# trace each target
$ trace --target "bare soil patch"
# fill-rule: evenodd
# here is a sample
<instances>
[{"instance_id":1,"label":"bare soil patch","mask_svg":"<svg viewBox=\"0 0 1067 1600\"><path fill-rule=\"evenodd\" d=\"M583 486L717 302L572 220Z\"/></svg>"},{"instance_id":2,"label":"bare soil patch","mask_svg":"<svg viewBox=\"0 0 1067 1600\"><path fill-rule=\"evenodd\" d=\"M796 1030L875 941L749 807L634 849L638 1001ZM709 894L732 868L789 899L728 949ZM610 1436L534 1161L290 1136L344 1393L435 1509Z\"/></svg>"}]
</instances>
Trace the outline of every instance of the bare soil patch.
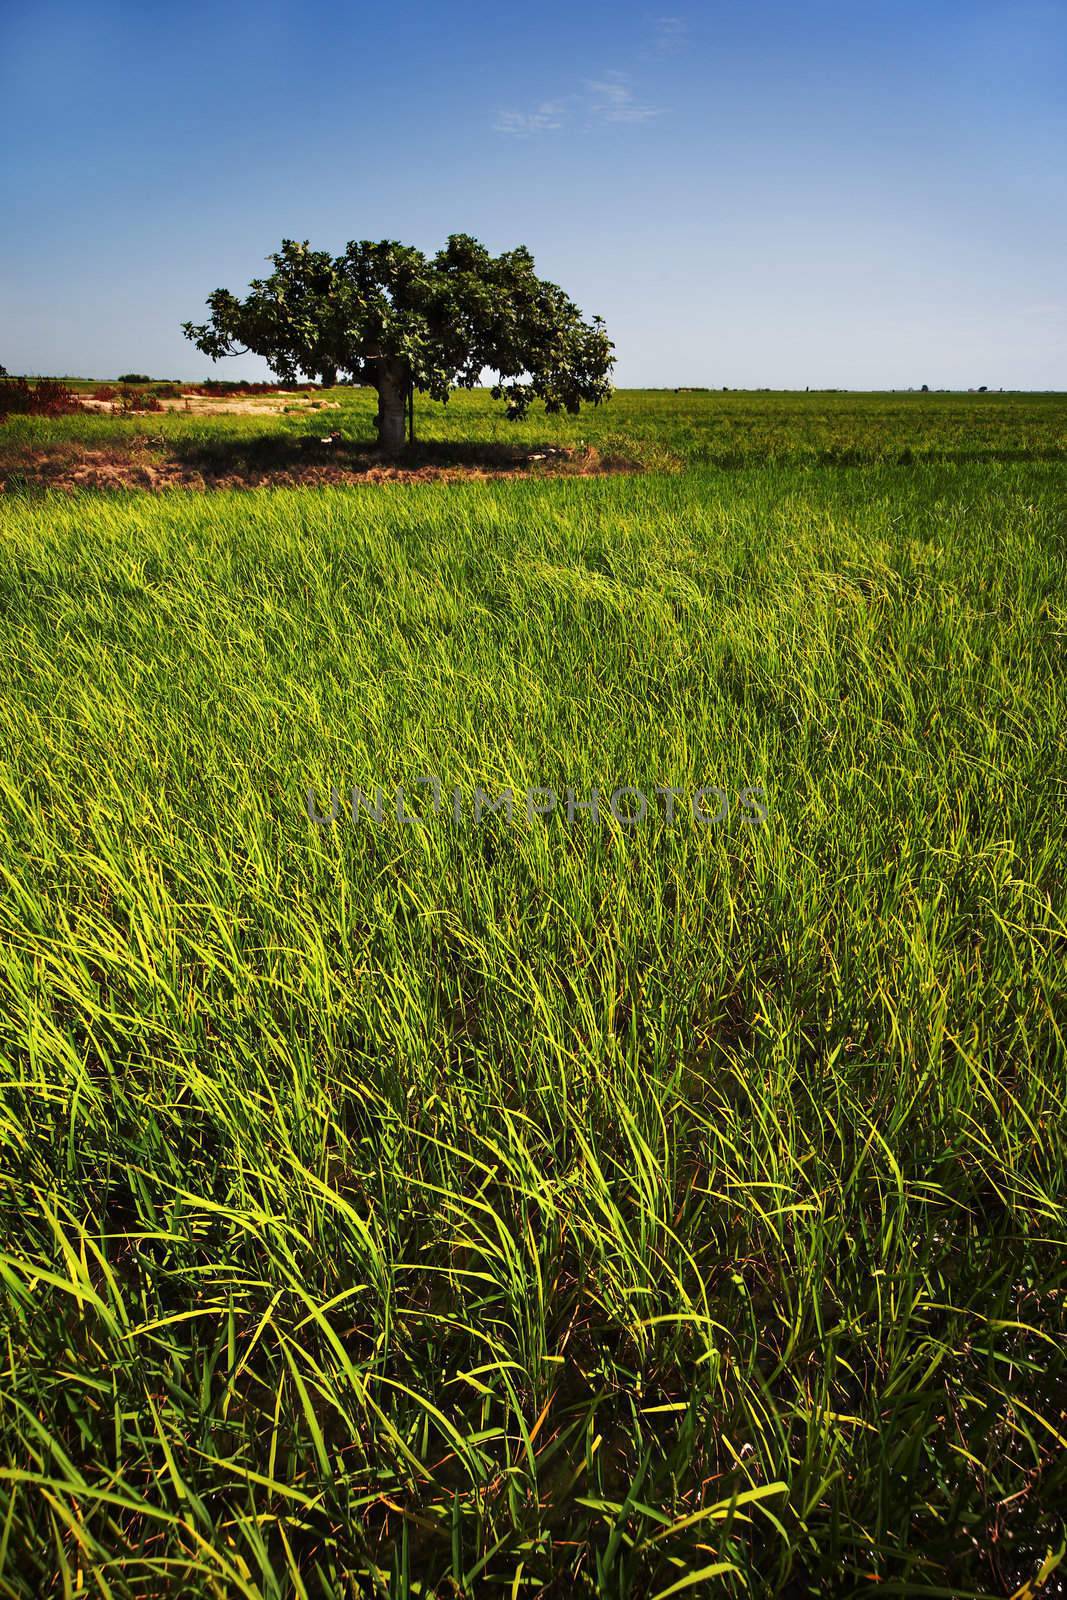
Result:
<instances>
[{"instance_id":1,"label":"bare soil patch","mask_svg":"<svg viewBox=\"0 0 1067 1600\"><path fill-rule=\"evenodd\" d=\"M300 393L280 392L275 394L244 396L215 396L193 393L159 398L159 409L201 415L224 414L238 414L277 415L287 411L303 411L312 410L329 411L341 409L337 402L322 401ZM86 396L78 398L82 409L107 414L121 414L123 410L121 398L105 399Z\"/></svg>"},{"instance_id":2,"label":"bare soil patch","mask_svg":"<svg viewBox=\"0 0 1067 1600\"><path fill-rule=\"evenodd\" d=\"M605 456L593 447L525 447L502 445L415 445L398 460L384 457L375 447L338 438L268 436L242 441L221 440L193 446L170 441L136 440L125 446L93 447L67 442L43 448L19 450L0 460L0 493L32 488L114 490L214 490L378 483L415 483L553 476L588 476L641 471L638 463L619 456Z\"/></svg>"}]
</instances>

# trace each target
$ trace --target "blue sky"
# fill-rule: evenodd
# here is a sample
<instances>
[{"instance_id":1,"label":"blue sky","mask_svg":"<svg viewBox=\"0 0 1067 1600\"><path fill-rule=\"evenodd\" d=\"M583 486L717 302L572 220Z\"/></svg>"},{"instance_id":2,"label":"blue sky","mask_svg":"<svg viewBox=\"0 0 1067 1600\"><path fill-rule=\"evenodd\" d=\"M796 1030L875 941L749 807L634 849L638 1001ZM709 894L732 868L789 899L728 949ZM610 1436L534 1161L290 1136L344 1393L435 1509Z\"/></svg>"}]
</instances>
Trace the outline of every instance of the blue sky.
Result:
<instances>
[{"instance_id":1,"label":"blue sky","mask_svg":"<svg viewBox=\"0 0 1067 1600\"><path fill-rule=\"evenodd\" d=\"M397 238L432 251L453 231L471 232L493 249L528 243L541 271L606 320L617 349L620 385L1067 388L1067 5L1046 0L831 3L627 4L511 6L475 0L377 7L331 3L0 0L0 95L5 127L0 169L0 360L11 370L109 376L128 369L192 378L212 370L178 330L219 284L240 292L284 236L339 250L349 238ZM221 376L265 376L260 362L248 357L216 368Z\"/></svg>"}]
</instances>

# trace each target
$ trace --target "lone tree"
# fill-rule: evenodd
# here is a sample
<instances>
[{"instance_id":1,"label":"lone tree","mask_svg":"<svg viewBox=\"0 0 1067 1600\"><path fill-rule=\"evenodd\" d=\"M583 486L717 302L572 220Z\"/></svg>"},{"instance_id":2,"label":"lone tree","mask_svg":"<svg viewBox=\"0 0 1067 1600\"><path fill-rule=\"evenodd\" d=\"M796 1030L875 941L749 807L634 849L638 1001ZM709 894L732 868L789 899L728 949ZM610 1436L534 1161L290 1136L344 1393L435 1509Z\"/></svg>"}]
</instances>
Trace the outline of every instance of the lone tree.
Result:
<instances>
[{"instance_id":1,"label":"lone tree","mask_svg":"<svg viewBox=\"0 0 1067 1600\"><path fill-rule=\"evenodd\" d=\"M542 400L548 413L578 413L582 402L597 404L611 395L612 346L600 317L587 322L561 288L536 276L532 254L522 246L495 257L469 235L453 235L434 257L393 241L351 241L341 256L312 250L307 242L286 241L269 259L275 268L268 278L253 281L245 300L221 288L208 296L209 323L182 325L186 336L211 359L250 352L264 357L280 381L293 384L299 375L333 385L340 375L377 389L377 426L381 448L395 454L404 444L404 412L416 390L444 402L453 387L476 387L485 368L498 375L492 397L506 400L508 418L524 418L534 400Z\"/></svg>"}]
</instances>

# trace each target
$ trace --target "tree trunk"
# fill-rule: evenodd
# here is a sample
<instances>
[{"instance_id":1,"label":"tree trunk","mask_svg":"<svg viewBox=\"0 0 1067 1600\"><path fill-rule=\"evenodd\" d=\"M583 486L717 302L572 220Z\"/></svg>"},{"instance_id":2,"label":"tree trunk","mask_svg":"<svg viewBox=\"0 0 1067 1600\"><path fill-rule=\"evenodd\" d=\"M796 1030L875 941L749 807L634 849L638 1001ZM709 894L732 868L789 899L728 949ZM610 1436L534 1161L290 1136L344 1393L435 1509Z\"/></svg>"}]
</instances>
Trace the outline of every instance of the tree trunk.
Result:
<instances>
[{"instance_id":1,"label":"tree trunk","mask_svg":"<svg viewBox=\"0 0 1067 1600\"><path fill-rule=\"evenodd\" d=\"M403 366L398 363L383 364L379 372L377 384L379 400L377 420L379 443L383 451L391 455L399 454L403 448L405 431L405 404L407 388L407 378Z\"/></svg>"},{"instance_id":2,"label":"tree trunk","mask_svg":"<svg viewBox=\"0 0 1067 1600\"><path fill-rule=\"evenodd\" d=\"M337 368L330 367L323 369L320 379L322 387L331 388L335 386L337 381Z\"/></svg>"}]
</instances>

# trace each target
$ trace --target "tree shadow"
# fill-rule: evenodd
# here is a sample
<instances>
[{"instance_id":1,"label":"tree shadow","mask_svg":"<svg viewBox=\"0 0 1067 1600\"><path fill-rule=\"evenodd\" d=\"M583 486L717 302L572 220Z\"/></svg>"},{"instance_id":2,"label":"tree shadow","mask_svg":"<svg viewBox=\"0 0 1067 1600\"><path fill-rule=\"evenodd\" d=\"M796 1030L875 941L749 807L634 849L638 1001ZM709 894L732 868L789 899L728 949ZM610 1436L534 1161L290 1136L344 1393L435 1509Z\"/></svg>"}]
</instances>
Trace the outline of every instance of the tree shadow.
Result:
<instances>
[{"instance_id":1,"label":"tree shadow","mask_svg":"<svg viewBox=\"0 0 1067 1600\"><path fill-rule=\"evenodd\" d=\"M416 441L394 456L384 452L375 440L347 438L338 431L295 435L272 433L250 436L219 436L193 439L167 438L166 454L188 472L197 474L207 481L241 479L283 479L392 473L436 475L440 473L503 474L563 466L584 454L559 445L521 443Z\"/></svg>"}]
</instances>

